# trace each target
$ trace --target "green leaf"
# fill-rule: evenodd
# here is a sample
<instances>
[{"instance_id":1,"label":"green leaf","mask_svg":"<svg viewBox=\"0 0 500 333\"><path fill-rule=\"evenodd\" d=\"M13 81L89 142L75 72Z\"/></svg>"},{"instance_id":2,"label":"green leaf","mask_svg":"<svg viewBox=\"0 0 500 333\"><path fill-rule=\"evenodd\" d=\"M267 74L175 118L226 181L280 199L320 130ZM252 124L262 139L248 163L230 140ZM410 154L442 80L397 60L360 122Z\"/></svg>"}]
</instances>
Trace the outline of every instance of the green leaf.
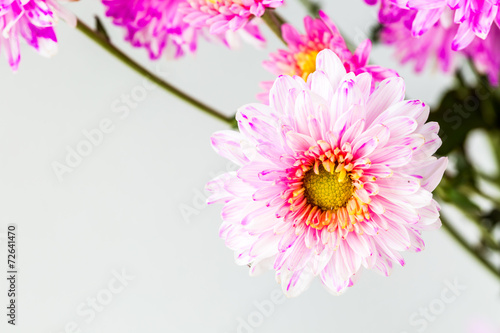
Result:
<instances>
[{"instance_id":1,"label":"green leaf","mask_svg":"<svg viewBox=\"0 0 500 333\"><path fill-rule=\"evenodd\" d=\"M98 34L102 37L109 42L110 40L110 38L104 26L98 16L96 14L95 19L95 29Z\"/></svg>"}]
</instances>

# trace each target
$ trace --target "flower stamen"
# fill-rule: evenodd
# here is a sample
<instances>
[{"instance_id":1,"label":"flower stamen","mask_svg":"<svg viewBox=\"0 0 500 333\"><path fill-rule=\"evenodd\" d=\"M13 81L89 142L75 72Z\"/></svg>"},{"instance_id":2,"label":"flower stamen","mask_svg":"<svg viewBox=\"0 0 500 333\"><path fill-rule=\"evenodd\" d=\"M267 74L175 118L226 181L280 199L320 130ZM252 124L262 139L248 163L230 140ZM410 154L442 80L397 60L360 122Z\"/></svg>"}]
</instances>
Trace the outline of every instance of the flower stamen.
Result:
<instances>
[{"instance_id":1,"label":"flower stamen","mask_svg":"<svg viewBox=\"0 0 500 333\"><path fill-rule=\"evenodd\" d=\"M346 143L340 148L334 148L324 141L318 141L316 146L311 147L300 156L298 156L294 166L290 171L289 188L283 195L288 198L287 202L290 210L288 216L297 228L303 224L319 230L326 226L329 232L334 232L338 228L342 229L344 234L354 230L356 223L369 219L368 205L372 200L363 188L363 184L360 180L363 175L363 170L356 167L352 162L353 158L350 144ZM369 177L366 181L372 181Z\"/></svg>"},{"instance_id":2,"label":"flower stamen","mask_svg":"<svg viewBox=\"0 0 500 333\"><path fill-rule=\"evenodd\" d=\"M336 210L341 207L345 206L353 194L353 185L351 179L346 176L346 171L337 172L332 169L328 172L324 167L320 167L317 174L314 169L307 172L304 177L304 185L305 195L309 203L318 207L324 210Z\"/></svg>"}]
</instances>

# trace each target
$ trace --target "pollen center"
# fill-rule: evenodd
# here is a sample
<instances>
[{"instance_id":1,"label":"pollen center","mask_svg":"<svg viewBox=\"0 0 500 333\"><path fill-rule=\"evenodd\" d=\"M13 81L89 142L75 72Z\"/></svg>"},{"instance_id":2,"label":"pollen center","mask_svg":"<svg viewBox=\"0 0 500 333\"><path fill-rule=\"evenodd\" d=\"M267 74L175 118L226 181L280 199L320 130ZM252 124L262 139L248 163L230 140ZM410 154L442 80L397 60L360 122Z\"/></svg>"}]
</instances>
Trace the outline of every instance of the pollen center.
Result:
<instances>
[{"instance_id":1,"label":"pollen center","mask_svg":"<svg viewBox=\"0 0 500 333\"><path fill-rule=\"evenodd\" d=\"M333 170L330 172L326 171L323 166L319 166L318 174L312 169L305 174L303 181L303 185L305 189L304 193L308 203L317 206L323 210L336 210L347 205L348 200L352 197L354 188L350 177L344 172L336 172Z\"/></svg>"},{"instance_id":2,"label":"pollen center","mask_svg":"<svg viewBox=\"0 0 500 333\"><path fill-rule=\"evenodd\" d=\"M305 80L307 80L308 75L312 73L316 70L316 59L318 52L316 51L312 51L308 52L304 52L298 53L295 55L295 59L297 63L297 65L300 69L301 73L301 77Z\"/></svg>"}]
</instances>

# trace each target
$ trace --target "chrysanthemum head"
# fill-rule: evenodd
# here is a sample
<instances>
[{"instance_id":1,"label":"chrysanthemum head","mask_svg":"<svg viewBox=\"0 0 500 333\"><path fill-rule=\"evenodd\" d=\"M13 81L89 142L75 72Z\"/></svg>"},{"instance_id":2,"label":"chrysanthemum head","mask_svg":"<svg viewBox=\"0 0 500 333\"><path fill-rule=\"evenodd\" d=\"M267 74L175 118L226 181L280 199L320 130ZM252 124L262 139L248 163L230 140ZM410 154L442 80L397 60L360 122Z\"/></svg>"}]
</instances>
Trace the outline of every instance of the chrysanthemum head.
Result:
<instances>
[{"instance_id":1,"label":"chrysanthemum head","mask_svg":"<svg viewBox=\"0 0 500 333\"><path fill-rule=\"evenodd\" d=\"M194 52L197 47L197 38L200 33L199 29L191 26L184 21L184 15L180 9L180 6L184 5L185 0L101 0L106 7L106 15L112 18L114 24L125 28L126 32L125 39L131 43L134 47L143 47L147 49L151 59L156 59L165 54L170 57L175 58L181 57L187 52Z\"/></svg>"},{"instance_id":2,"label":"chrysanthemum head","mask_svg":"<svg viewBox=\"0 0 500 333\"><path fill-rule=\"evenodd\" d=\"M306 30L305 34L300 34L291 24L284 24L282 27L282 34L288 48L285 50L278 50L278 52L270 55L270 60L263 62L264 67L269 71L276 75L280 75L299 76L306 81L310 74L316 71L316 59L319 52L325 49L330 49L340 58L344 65L346 71L357 73L368 72L372 74L374 78L374 83L379 82L388 77L398 76L397 72L378 66L368 65L369 55L371 51L371 43L369 39L362 43L353 54L349 49L340 33L335 25L325 13L320 10L318 19L307 17L303 20ZM259 100L267 101L268 90L266 93L259 96ZM271 83L263 82L262 87L270 87Z\"/></svg>"},{"instance_id":3,"label":"chrysanthemum head","mask_svg":"<svg viewBox=\"0 0 500 333\"><path fill-rule=\"evenodd\" d=\"M480 19L479 21L469 22L456 18L479 18L484 14L483 10L489 7L491 15L496 12L495 5L484 3L484 7L478 6L468 7L468 1L461 1L455 5L449 7L445 1L436 3L437 7L430 10L425 6L431 6L431 2L422 3L418 4L416 0L409 3L409 9L404 2L396 3L390 0L365 1L371 5L380 2L379 19L383 25L380 36L380 40L395 47L395 55L403 63L414 63L415 71L420 72L426 67L437 67L445 73L453 72L467 58L471 60L478 71L483 74L487 75L491 84L496 86L499 82L500 72L500 61L497 55L499 51L500 31L497 24L493 24L489 27L488 19ZM471 15L466 12L474 7L478 9ZM475 32L483 31L480 38L475 38ZM477 24L482 28L470 28ZM431 66L434 62L438 66ZM488 31L487 36L483 33Z\"/></svg>"},{"instance_id":4,"label":"chrysanthemum head","mask_svg":"<svg viewBox=\"0 0 500 333\"><path fill-rule=\"evenodd\" d=\"M3 52L6 54L9 64L14 71L18 69L21 58L20 49L20 40L22 36L25 42L37 51L40 55L48 57L54 55L57 51L57 41L56 34L54 29L59 18L63 18L70 26L76 26L76 19L73 14L68 12L54 0L30 0L26 1L18 0L7 0L0 3L0 44Z\"/></svg>"},{"instance_id":5,"label":"chrysanthemum head","mask_svg":"<svg viewBox=\"0 0 500 333\"><path fill-rule=\"evenodd\" d=\"M309 50L307 51L297 53L293 56L299 70L297 71L293 71L287 74L292 76L297 75L301 76L305 81L309 75L315 71L316 67L316 57L319 52L318 50Z\"/></svg>"},{"instance_id":6,"label":"chrysanthemum head","mask_svg":"<svg viewBox=\"0 0 500 333\"><path fill-rule=\"evenodd\" d=\"M432 156L441 143L437 133L439 129L436 123L425 123L430 110L422 101L404 101L404 81L398 77L385 79L372 91L372 75L348 73L342 61L333 51L326 49L318 53L314 72L307 77L282 75L274 83L269 95L269 105L253 104L240 108L237 115L240 133L229 131L216 133L211 140L216 151L241 166L237 172L225 174L208 184L208 190L212 192L209 203L223 202L221 235L235 252L237 263L244 265L251 264L251 273L273 267L286 295L294 296L303 291L316 275L332 293L338 293L354 283L362 266L388 275L394 263L404 264L400 251L411 250L417 252L425 247L420 236L423 230L439 227L439 207L430 193L439 183L447 163L446 158L438 159Z\"/></svg>"},{"instance_id":7,"label":"chrysanthemum head","mask_svg":"<svg viewBox=\"0 0 500 333\"><path fill-rule=\"evenodd\" d=\"M469 45L476 37L484 40L489 34L491 27L500 23L500 16L499 14L500 2L496 1L460 0L441 0L437 1L417 0L408 1L392 0L364 0L371 5L381 3L379 18L382 24L390 24L400 20L405 20L405 25L411 30L413 37L420 37L428 33L435 25L440 24L448 28L452 25L456 25L456 34L453 40L452 45L453 50L458 51L463 49Z\"/></svg>"},{"instance_id":8,"label":"chrysanthemum head","mask_svg":"<svg viewBox=\"0 0 500 333\"><path fill-rule=\"evenodd\" d=\"M249 21L254 17L261 17L267 8L275 8L283 5L283 0L187 0L181 10L185 13L185 21L194 27L203 28L208 28L209 33L222 37L230 47L237 44L233 33L237 32L245 39L259 46L263 44L264 39L255 23Z\"/></svg>"}]
</instances>

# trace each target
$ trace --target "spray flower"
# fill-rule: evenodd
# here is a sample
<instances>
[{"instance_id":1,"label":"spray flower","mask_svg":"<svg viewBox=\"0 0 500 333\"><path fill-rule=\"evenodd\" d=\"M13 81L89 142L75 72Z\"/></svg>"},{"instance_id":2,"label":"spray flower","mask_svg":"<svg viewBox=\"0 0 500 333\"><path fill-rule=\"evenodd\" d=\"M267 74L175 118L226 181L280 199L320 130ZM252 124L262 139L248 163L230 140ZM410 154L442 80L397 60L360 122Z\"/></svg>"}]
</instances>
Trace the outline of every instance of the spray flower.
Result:
<instances>
[{"instance_id":1,"label":"spray flower","mask_svg":"<svg viewBox=\"0 0 500 333\"><path fill-rule=\"evenodd\" d=\"M359 46L353 54L348 48L342 36L334 24L324 12L320 11L318 20L310 17L305 17L304 22L306 33L301 35L291 24L284 24L282 27L282 34L288 48L285 50L278 50L278 52L270 55L271 60L262 63L266 69L277 76L281 75L300 76L305 80L316 68L316 57L319 52L324 49L330 49L341 59L347 72L353 72L356 74L367 72L371 74L374 79L373 84L378 83L387 77L398 76L395 71L374 65L369 65L368 62L371 49L371 42L368 38ZM259 95L259 99L263 101L267 101L268 95L273 82L262 82L261 86L265 89L264 93Z\"/></svg>"},{"instance_id":2,"label":"spray flower","mask_svg":"<svg viewBox=\"0 0 500 333\"><path fill-rule=\"evenodd\" d=\"M326 49L316 55L316 70L307 77L307 83L302 77L283 75L276 80L269 94L269 105L255 104L243 106L238 112L239 132L224 131L213 134L212 143L217 152L240 166L237 172L224 174L206 185L212 193L208 203L224 203L220 235L235 253L237 264L250 265L252 274L273 268L284 292L291 297L297 295L306 289L315 276L333 293L340 293L355 282L362 266L389 275L394 263L405 265L400 251L421 251L424 247L421 231L440 227L439 207L432 197L431 191L437 186L447 165L447 159L431 156L441 144L436 123L426 123L430 109L418 100L404 101L404 81L397 76L382 81L372 92L372 76L367 73L347 73L343 62L333 51Z\"/></svg>"},{"instance_id":3,"label":"spray flower","mask_svg":"<svg viewBox=\"0 0 500 333\"><path fill-rule=\"evenodd\" d=\"M17 70L21 59L20 48L20 36L24 39L28 45L32 47L43 56L51 56L57 52L57 39L54 28L57 22L59 16L65 19L71 26L76 26L76 20L74 16L65 11L58 3L52 0L30 0L26 1L14 0L3 1L0 7L0 30L2 33L0 36L0 45L3 49L7 57L9 64L13 70Z\"/></svg>"}]
</instances>

